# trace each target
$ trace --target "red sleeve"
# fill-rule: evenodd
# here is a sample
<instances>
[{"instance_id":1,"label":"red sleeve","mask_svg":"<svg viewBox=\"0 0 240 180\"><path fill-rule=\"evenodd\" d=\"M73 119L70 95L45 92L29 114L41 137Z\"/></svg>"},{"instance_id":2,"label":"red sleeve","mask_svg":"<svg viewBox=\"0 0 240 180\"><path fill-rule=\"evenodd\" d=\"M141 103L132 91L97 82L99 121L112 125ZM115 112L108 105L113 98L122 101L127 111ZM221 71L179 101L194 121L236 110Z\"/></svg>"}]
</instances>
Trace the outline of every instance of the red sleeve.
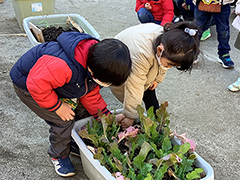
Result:
<instances>
[{"instance_id":1,"label":"red sleeve","mask_svg":"<svg viewBox=\"0 0 240 180\"><path fill-rule=\"evenodd\" d=\"M69 82L72 76L72 72L71 70L65 61L59 58L53 56L47 55L43 55L35 64L30 71L28 75L26 84L28 89L28 90L33 98L38 104L41 108L46 108L50 111L54 111L58 109L60 107L61 103L57 95L53 89L60 87Z\"/></svg>"},{"instance_id":2,"label":"red sleeve","mask_svg":"<svg viewBox=\"0 0 240 180\"><path fill-rule=\"evenodd\" d=\"M136 2L135 11L138 12L139 10L140 9L144 7L145 7L145 1L140 0L136 0Z\"/></svg>"},{"instance_id":3,"label":"red sleeve","mask_svg":"<svg viewBox=\"0 0 240 180\"><path fill-rule=\"evenodd\" d=\"M163 0L162 3L163 9L162 7L163 11L163 18L161 24L163 26L168 22L172 22L172 21L174 17L174 8L172 0Z\"/></svg>"},{"instance_id":4,"label":"red sleeve","mask_svg":"<svg viewBox=\"0 0 240 180\"><path fill-rule=\"evenodd\" d=\"M97 113L99 108L102 112L103 113L107 115L111 112L107 109L107 105L106 103L103 99L99 91L100 91L100 89L98 85L96 88L84 96L80 98L80 101L82 104L91 115L95 118L99 117L98 116Z\"/></svg>"}]
</instances>

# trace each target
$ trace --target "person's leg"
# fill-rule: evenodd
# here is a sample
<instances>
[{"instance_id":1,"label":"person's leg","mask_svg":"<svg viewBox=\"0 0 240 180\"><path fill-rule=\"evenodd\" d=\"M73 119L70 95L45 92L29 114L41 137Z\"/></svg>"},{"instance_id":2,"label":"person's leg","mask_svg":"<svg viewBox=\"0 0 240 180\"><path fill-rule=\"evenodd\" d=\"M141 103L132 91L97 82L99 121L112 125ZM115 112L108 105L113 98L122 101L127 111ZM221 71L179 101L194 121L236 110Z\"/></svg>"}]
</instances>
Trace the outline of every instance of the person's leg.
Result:
<instances>
[{"instance_id":1,"label":"person's leg","mask_svg":"<svg viewBox=\"0 0 240 180\"><path fill-rule=\"evenodd\" d=\"M221 11L220 13L214 13L213 16L215 21L217 33L217 38L219 43L218 46L218 55L221 56L225 54L228 54L231 48L230 47L229 43L230 33L229 20L229 16L231 11L230 6L230 4L229 4L222 6Z\"/></svg>"},{"instance_id":2,"label":"person's leg","mask_svg":"<svg viewBox=\"0 0 240 180\"><path fill-rule=\"evenodd\" d=\"M203 32L207 30L210 26L211 16L212 18L212 13L207 12L199 10L198 7L198 5L196 5L194 11L194 16L196 21L196 25L198 26L200 30L199 31L199 40L201 37Z\"/></svg>"},{"instance_id":3,"label":"person's leg","mask_svg":"<svg viewBox=\"0 0 240 180\"><path fill-rule=\"evenodd\" d=\"M69 121L63 121L55 112L51 112L46 109L40 107L34 100L31 96L30 93L14 85L14 88L16 93L23 103L26 105L35 113L41 118L44 119L47 124L50 125L49 133L50 133L49 139L51 144L48 150L48 153L50 157L51 157L57 173L62 176L71 176L75 174L75 171L73 166L68 157L70 150L71 135L71 131L74 125L75 120ZM60 169L59 167L59 163L62 164Z\"/></svg>"},{"instance_id":4,"label":"person's leg","mask_svg":"<svg viewBox=\"0 0 240 180\"><path fill-rule=\"evenodd\" d=\"M181 12L179 8L178 9L177 0L173 0L174 10L174 15L178 17L179 16L181 16Z\"/></svg>"},{"instance_id":5,"label":"person's leg","mask_svg":"<svg viewBox=\"0 0 240 180\"><path fill-rule=\"evenodd\" d=\"M74 119L76 120L74 121L77 121L85 118L91 116L91 114L85 109L83 105L79 102L78 105L74 111L75 115ZM73 138L70 143L70 152L71 154L76 156L80 156L80 152L79 148L77 144L74 140Z\"/></svg>"},{"instance_id":6,"label":"person's leg","mask_svg":"<svg viewBox=\"0 0 240 180\"><path fill-rule=\"evenodd\" d=\"M218 45L218 53L219 57L218 61L222 64L223 67L229 69L234 67L234 63L231 59L229 53L229 52L231 49L229 43L230 35L229 18L231 11L230 4L226 4L228 5L223 5L221 8L221 12L217 13L214 13L213 16L215 21L217 33Z\"/></svg>"},{"instance_id":7,"label":"person's leg","mask_svg":"<svg viewBox=\"0 0 240 180\"><path fill-rule=\"evenodd\" d=\"M143 101L145 104L146 111L147 110L151 107L153 106L154 110L154 113L156 113L156 110L159 109L159 103L157 99L155 90L152 90L148 89L144 92Z\"/></svg>"},{"instance_id":8,"label":"person's leg","mask_svg":"<svg viewBox=\"0 0 240 180\"><path fill-rule=\"evenodd\" d=\"M145 8L140 8L142 9L139 9L138 13L137 11L138 18L141 23L144 23L155 22L154 17L150 11Z\"/></svg>"}]
</instances>

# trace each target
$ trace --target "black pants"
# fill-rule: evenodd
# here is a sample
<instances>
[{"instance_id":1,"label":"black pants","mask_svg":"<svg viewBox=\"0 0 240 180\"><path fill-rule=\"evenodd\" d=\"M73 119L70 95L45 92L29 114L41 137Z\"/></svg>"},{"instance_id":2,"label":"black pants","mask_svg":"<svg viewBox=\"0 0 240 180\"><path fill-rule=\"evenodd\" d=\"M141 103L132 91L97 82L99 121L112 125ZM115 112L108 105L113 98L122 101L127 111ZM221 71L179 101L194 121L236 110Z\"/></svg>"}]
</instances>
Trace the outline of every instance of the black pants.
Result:
<instances>
[{"instance_id":1,"label":"black pants","mask_svg":"<svg viewBox=\"0 0 240 180\"><path fill-rule=\"evenodd\" d=\"M153 106L154 110L155 115L156 114L156 110L159 109L159 103L157 99L155 89L153 90L147 89L144 93L143 97L143 101L145 104L146 111L147 110L151 107Z\"/></svg>"},{"instance_id":2,"label":"black pants","mask_svg":"<svg viewBox=\"0 0 240 180\"><path fill-rule=\"evenodd\" d=\"M26 105L41 118L45 120L46 123L50 126L49 133L49 139L51 144L48 150L48 153L51 158L55 158L64 157L68 156L70 152L71 132L73 128L76 119L77 120L82 119L82 118L90 116L90 115L80 103L74 111L76 115L74 119L75 120L67 121L63 121L55 112L51 112L44 108L41 108L34 100L31 96L30 93L14 85L14 88L16 93L23 103Z\"/></svg>"}]
</instances>

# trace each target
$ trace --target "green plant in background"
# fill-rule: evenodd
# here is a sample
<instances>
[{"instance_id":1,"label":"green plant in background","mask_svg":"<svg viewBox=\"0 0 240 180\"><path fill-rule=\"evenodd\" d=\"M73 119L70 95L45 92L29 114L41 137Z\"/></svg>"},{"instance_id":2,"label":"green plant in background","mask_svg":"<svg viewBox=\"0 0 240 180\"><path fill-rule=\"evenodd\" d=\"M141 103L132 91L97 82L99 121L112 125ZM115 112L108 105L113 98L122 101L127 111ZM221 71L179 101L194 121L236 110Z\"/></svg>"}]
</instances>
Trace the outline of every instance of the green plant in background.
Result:
<instances>
[{"instance_id":1,"label":"green plant in background","mask_svg":"<svg viewBox=\"0 0 240 180\"><path fill-rule=\"evenodd\" d=\"M195 180L200 179L200 175L203 171L203 169L194 167L194 159L196 159L194 152L196 146L193 140L187 139L186 134L178 135L174 130L174 133L170 130L169 125L170 121L168 112L165 110L168 106L168 102L163 102L160 108L156 111L157 119L151 107L147 112L147 115L144 114L144 108L139 105L137 109L139 116L137 123L133 126L131 126L121 133L120 128L115 121L115 114L106 115L100 114L102 124L95 120L92 121L92 124L89 123L78 133L81 138L90 140L92 144L91 150L93 154L94 159L98 159L102 165L108 169L116 179L129 180L159 180L173 177L171 178L182 180ZM174 135L180 139L182 144L180 145L174 145L170 142Z\"/></svg>"}]
</instances>

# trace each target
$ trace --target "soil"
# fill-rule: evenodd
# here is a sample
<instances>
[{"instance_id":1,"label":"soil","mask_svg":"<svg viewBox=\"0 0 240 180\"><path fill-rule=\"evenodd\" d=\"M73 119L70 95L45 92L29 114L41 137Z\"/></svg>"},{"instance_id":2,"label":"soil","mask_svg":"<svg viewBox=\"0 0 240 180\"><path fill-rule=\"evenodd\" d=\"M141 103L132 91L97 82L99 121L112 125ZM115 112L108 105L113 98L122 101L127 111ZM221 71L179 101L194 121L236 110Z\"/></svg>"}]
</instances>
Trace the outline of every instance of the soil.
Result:
<instances>
[{"instance_id":1,"label":"soil","mask_svg":"<svg viewBox=\"0 0 240 180\"><path fill-rule=\"evenodd\" d=\"M53 27L50 27L42 29L42 31L45 42L53 41L57 41L57 38L61 33L69 31L79 31L76 28L72 27L62 28L64 27L57 27L51 26Z\"/></svg>"}]
</instances>

